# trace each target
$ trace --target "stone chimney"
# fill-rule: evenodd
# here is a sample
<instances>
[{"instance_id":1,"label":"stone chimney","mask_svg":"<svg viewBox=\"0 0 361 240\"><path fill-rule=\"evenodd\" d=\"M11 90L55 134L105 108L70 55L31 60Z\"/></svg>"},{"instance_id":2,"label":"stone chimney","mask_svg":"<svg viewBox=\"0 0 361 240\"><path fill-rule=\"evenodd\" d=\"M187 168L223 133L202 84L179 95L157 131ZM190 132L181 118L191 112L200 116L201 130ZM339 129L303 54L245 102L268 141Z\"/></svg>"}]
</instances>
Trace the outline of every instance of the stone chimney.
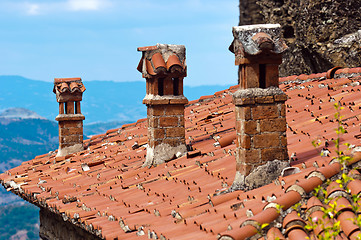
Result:
<instances>
[{"instance_id":1,"label":"stone chimney","mask_svg":"<svg viewBox=\"0 0 361 240\"><path fill-rule=\"evenodd\" d=\"M262 25L252 25L233 27L233 31L234 39L230 47L230 51L235 54L235 64L240 66L239 87L232 98L235 105L237 138L236 177L232 187L234 189L252 189L269 183L280 175L283 168L288 167L288 158L286 132L287 125L286 120L285 103L287 96L279 87L279 80L278 67L282 62L282 54L287 48L281 37L281 28L279 24L266 24Z\"/></svg>"},{"instance_id":2,"label":"stone chimney","mask_svg":"<svg viewBox=\"0 0 361 240\"><path fill-rule=\"evenodd\" d=\"M85 118L81 111L80 103L82 99L83 92L86 90L82 82L81 78L54 78L54 87L53 91L56 95L57 102L59 103L59 115L54 119L59 122L59 147L58 151L57 156L64 156L83 150L83 121Z\"/></svg>"},{"instance_id":3,"label":"stone chimney","mask_svg":"<svg viewBox=\"0 0 361 240\"><path fill-rule=\"evenodd\" d=\"M183 96L183 78L186 76L187 70L185 59L185 46L181 45L177 45L157 44L156 46L142 47L137 49L143 53L137 69L146 80L146 95L143 102L147 107L148 129L148 143L146 160L143 166L155 166L180 156L186 152L184 118L184 107L188 102L187 98Z\"/></svg>"}]
</instances>

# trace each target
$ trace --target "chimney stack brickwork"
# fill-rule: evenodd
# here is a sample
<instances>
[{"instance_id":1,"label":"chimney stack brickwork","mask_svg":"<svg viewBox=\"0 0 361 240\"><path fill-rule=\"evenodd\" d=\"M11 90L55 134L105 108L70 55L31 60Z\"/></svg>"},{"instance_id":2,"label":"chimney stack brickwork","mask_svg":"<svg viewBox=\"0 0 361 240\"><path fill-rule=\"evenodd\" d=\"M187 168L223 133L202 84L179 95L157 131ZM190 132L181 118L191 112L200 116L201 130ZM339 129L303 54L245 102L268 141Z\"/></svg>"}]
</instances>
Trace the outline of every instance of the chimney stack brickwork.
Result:
<instances>
[{"instance_id":1,"label":"chimney stack brickwork","mask_svg":"<svg viewBox=\"0 0 361 240\"><path fill-rule=\"evenodd\" d=\"M147 111L148 115L148 119L149 147L153 148L163 143L167 144L173 147L176 147L180 145L185 145L185 139L184 116L184 105L180 104L158 105L153 105L149 104Z\"/></svg>"},{"instance_id":2,"label":"chimney stack brickwork","mask_svg":"<svg viewBox=\"0 0 361 240\"><path fill-rule=\"evenodd\" d=\"M143 77L146 78L146 95L142 102L147 105L148 131L148 144L146 160L144 166L154 166L183 155L186 151L185 136L184 107L188 102L187 98L183 96L183 79L186 75L185 48L183 45L174 45L158 44L155 46L137 48L142 52L142 57L138 66L138 71L142 72Z\"/></svg>"},{"instance_id":3,"label":"chimney stack brickwork","mask_svg":"<svg viewBox=\"0 0 361 240\"><path fill-rule=\"evenodd\" d=\"M282 160L288 160L287 147L286 127L285 106L284 102L288 99L286 95L275 91L269 91L275 95L265 96L261 96L245 98L238 98L235 94L234 102L236 106L235 113L236 113L237 147L237 169L242 175L246 176L257 167L275 159Z\"/></svg>"},{"instance_id":4,"label":"chimney stack brickwork","mask_svg":"<svg viewBox=\"0 0 361 240\"><path fill-rule=\"evenodd\" d=\"M85 90L85 88L80 78L55 78L54 81L54 87L53 91L56 95L57 102L59 102L59 115L54 119L59 122L59 147L58 151L57 156L64 156L83 150L83 121L85 118L81 111L80 103L82 99L82 95Z\"/></svg>"},{"instance_id":5,"label":"chimney stack brickwork","mask_svg":"<svg viewBox=\"0 0 361 240\"><path fill-rule=\"evenodd\" d=\"M246 188L251 189L268 183L279 176L281 170L288 165L287 139L286 132L287 125L285 103L287 96L279 87L278 65L282 63L282 53L288 48L280 38L281 30L280 25L276 24L266 24L262 25L254 25L235 27L233 29L234 39L229 50L235 54L235 64L240 66L239 77L239 88L233 96L233 101L235 105L237 139L236 176L232 188Z\"/></svg>"}]
</instances>

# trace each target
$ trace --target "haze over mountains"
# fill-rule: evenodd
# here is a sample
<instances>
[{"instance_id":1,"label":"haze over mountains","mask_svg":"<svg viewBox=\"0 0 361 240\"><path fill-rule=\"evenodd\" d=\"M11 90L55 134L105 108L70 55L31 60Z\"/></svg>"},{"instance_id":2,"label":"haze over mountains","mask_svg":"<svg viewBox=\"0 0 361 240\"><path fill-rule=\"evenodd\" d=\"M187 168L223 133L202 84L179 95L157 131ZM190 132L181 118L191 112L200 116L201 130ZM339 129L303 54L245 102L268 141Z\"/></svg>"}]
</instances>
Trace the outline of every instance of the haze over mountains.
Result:
<instances>
[{"instance_id":1,"label":"haze over mountains","mask_svg":"<svg viewBox=\"0 0 361 240\"><path fill-rule=\"evenodd\" d=\"M1 87L0 90L0 170L1 172L18 165L23 161L31 159L37 155L43 154L55 150L58 146L58 128L57 124L54 120L58 113L58 106L53 89L53 83L33 80L18 76L0 76ZM145 95L145 81L133 82L89 81L85 81L84 84L87 89L83 96L83 100L81 104L82 112L86 118L84 122L84 136L89 136L103 133L110 129L117 128L126 123L133 122L141 118L146 118L146 107L141 103ZM184 92L189 100L197 99L201 96L208 95L220 90L227 88L229 86L212 86L190 87L184 86Z\"/></svg>"},{"instance_id":2,"label":"haze over mountains","mask_svg":"<svg viewBox=\"0 0 361 240\"><path fill-rule=\"evenodd\" d=\"M41 119L45 119L35 112L32 111L25 108L9 108L0 113L0 122L1 120L2 119Z\"/></svg>"},{"instance_id":3,"label":"haze over mountains","mask_svg":"<svg viewBox=\"0 0 361 240\"><path fill-rule=\"evenodd\" d=\"M33 80L18 76L0 76L1 87L0 94L0 171L4 171L21 163L22 161L31 159L37 155L43 154L56 149L58 145L58 128L57 124L54 120L58 113L58 106L53 89L53 83ZM82 112L85 116L84 127L84 136L89 136L103 133L110 129L117 128L126 123L133 122L146 117L146 107L142 102L145 95L145 81L133 82L89 81L85 81L84 84L86 88L81 105ZM190 87L184 86L184 92L189 100L197 99L201 96L208 95L220 90L227 88L227 86L212 86Z\"/></svg>"},{"instance_id":4,"label":"haze over mountains","mask_svg":"<svg viewBox=\"0 0 361 240\"><path fill-rule=\"evenodd\" d=\"M120 121L135 121L138 119L146 117L146 107L142 102L145 95L145 81L131 82L93 81L83 80L86 90L83 96L82 106L82 112L86 118L84 124L99 122ZM25 108L35 112L46 119L54 120L58 112L58 106L53 91L53 83L28 79L20 76L0 76L1 87L0 90L0 112L8 108ZM184 95L190 100L198 99L200 96L212 94L217 91L222 90L230 86L206 86L192 87L184 86Z\"/></svg>"}]
</instances>

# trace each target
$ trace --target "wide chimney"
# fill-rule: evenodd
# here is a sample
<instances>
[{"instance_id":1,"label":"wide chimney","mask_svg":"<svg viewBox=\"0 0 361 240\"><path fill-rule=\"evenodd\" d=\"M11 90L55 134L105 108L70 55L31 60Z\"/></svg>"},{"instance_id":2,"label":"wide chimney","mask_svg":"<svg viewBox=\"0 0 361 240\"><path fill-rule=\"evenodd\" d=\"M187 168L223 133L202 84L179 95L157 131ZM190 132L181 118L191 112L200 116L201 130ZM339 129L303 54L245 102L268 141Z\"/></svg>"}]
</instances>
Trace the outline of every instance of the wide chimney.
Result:
<instances>
[{"instance_id":1,"label":"wide chimney","mask_svg":"<svg viewBox=\"0 0 361 240\"><path fill-rule=\"evenodd\" d=\"M282 62L282 54L287 48L281 37L281 29L279 24L266 24L262 25L252 25L233 27L233 31L234 39L229 50L235 54L235 65L239 65L240 69L239 74L240 83L239 88L235 93L233 97L233 101L235 105L237 138L236 177L232 187L234 189L252 189L269 183L281 174L282 169L288 166L288 158L286 132L286 120L285 103L287 96L279 87L279 80L278 67Z\"/></svg>"},{"instance_id":2,"label":"wide chimney","mask_svg":"<svg viewBox=\"0 0 361 240\"><path fill-rule=\"evenodd\" d=\"M54 87L53 91L56 95L57 102L59 103L59 115L54 119L59 122L59 147L58 151L57 156L65 156L79 151L84 150L83 145L83 121L85 118L81 112L81 108L80 103L82 100L82 96L85 88L82 82L81 78L54 78Z\"/></svg>"},{"instance_id":3,"label":"wide chimney","mask_svg":"<svg viewBox=\"0 0 361 240\"><path fill-rule=\"evenodd\" d=\"M157 165L173 159L182 155L186 152L185 137L184 114L184 107L188 102L187 98L183 96L183 78L186 76L187 70L185 59L185 46L181 45L176 45L158 44L154 46L144 47L137 48L143 53L137 69L146 80L146 95L142 102L147 105L148 133L148 143L146 159L144 166L148 167Z\"/></svg>"}]
</instances>

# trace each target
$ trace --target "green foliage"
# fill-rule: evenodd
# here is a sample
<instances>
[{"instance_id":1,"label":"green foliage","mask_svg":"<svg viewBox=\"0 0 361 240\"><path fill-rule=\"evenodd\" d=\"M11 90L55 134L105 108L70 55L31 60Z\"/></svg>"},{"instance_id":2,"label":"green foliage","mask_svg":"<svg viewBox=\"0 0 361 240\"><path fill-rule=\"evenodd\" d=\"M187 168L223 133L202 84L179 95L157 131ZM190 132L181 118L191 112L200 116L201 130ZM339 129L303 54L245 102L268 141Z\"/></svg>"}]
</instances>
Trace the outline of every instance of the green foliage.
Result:
<instances>
[{"instance_id":1,"label":"green foliage","mask_svg":"<svg viewBox=\"0 0 361 240\"><path fill-rule=\"evenodd\" d=\"M11 235L12 236L16 234L20 234L27 237L27 239L32 240L39 239L39 209L33 205L26 203L28 204L22 205L10 206L0 207L0 239L11 239ZM19 238L13 238L16 239L21 239Z\"/></svg>"},{"instance_id":2,"label":"green foliage","mask_svg":"<svg viewBox=\"0 0 361 240\"><path fill-rule=\"evenodd\" d=\"M338 213L337 198L329 198L326 188L330 185L331 181L327 179L326 187L319 186L314 189L314 195L327 205L327 207L322 207L321 210L323 213L322 219L312 218L310 216L308 223L305 227L308 231L313 231L313 235L316 227L320 227L322 230L322 234L318 236L314 235L313 238L316 239L328 240L331 239L336 239L341 232L340 221L337 220ZM337 137L333 142L335 143L337 157L333 157L342 165L342 172L340 178L334 182L338 183L340 188L346 189L347 192L351 192L347 188L347 184L353 179L346 174L346 169L348 162L353 159L349 156L345 155L343 150L341 148L342 145L346 146L347 151L351 149L351 145L347 143L341 145L340 141L342 134L348 133L343 126L342 118L340 112L343 108L340 103L335 103L334 108L336 112L334 116L337 123L337 127L335 130ZM352 195L352 210L359 213L361 209L358 203L360 195ZM361 227L361 218L359 214L356 219L353 219L354 223L360 227ZM321 141L313 141L312 143L315 148L321 145ZM361 239L360 236L358 236L358 239Z\"/></svg>"}]
</instances>

